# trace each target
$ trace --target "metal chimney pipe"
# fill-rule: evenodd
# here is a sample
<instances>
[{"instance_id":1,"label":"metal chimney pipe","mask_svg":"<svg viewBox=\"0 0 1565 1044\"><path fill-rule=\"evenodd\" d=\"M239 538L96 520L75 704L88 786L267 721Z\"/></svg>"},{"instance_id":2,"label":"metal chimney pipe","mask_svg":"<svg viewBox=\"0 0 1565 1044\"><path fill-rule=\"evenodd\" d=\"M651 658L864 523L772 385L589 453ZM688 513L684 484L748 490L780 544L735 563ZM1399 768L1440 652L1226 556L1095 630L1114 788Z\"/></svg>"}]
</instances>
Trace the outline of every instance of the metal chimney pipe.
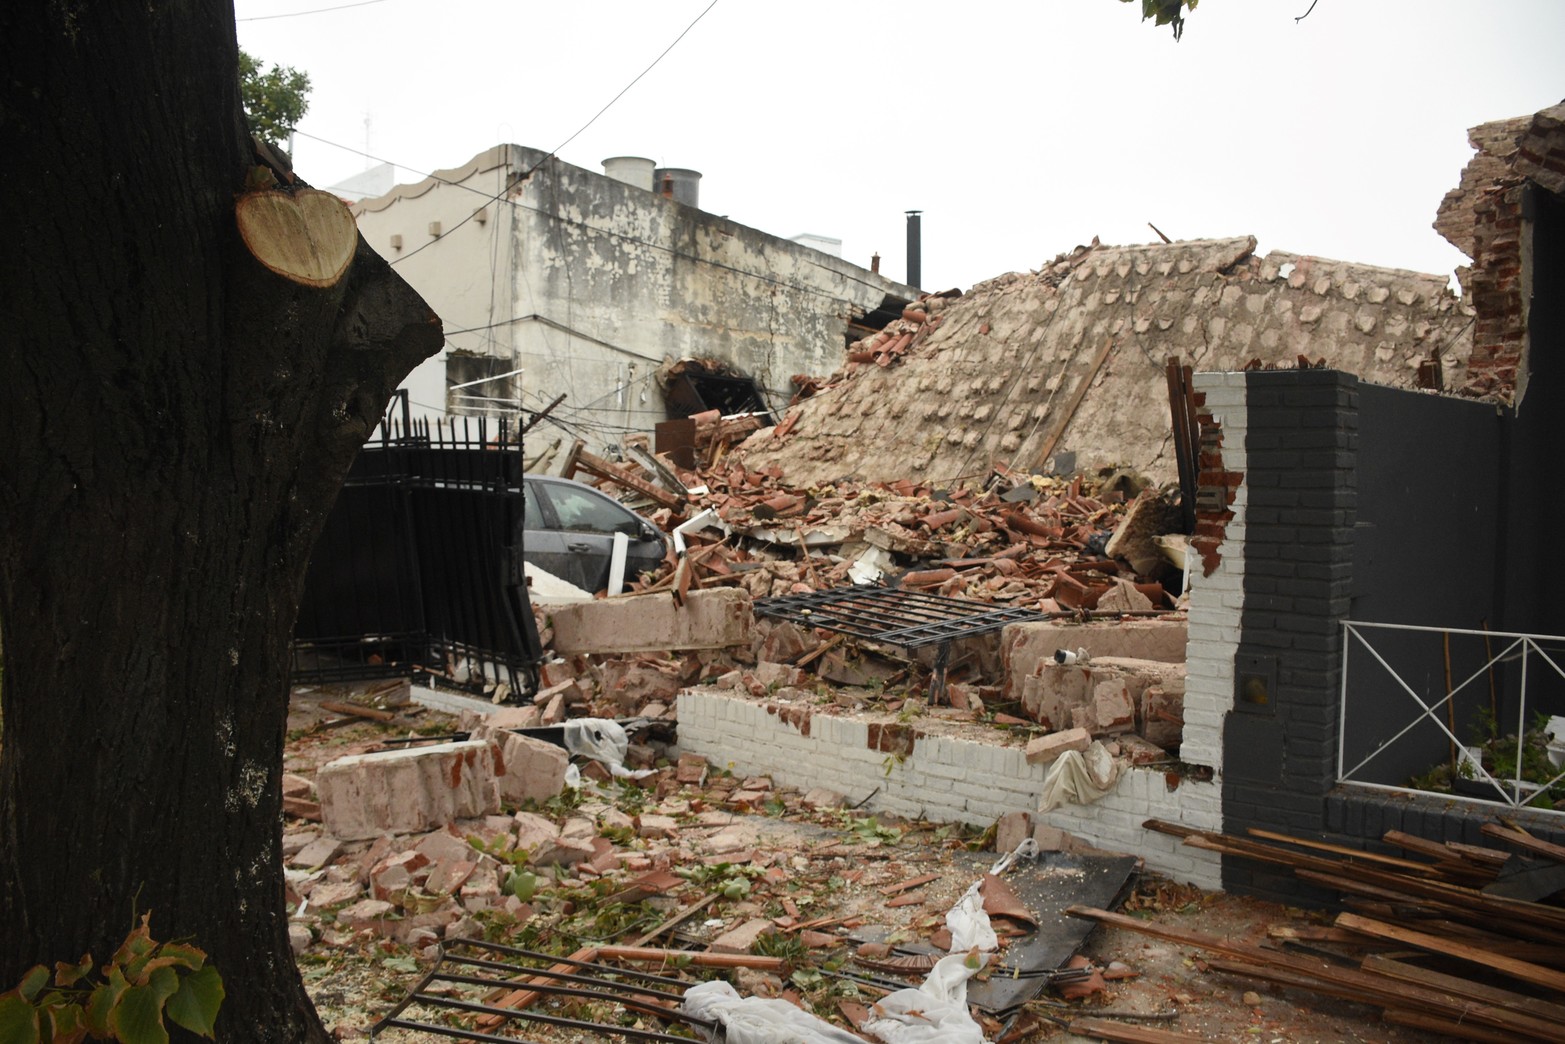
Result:
<instances>
[{"instance_id":1,"label":"metal chimney pipe","mask_svg":"<svg viewBox=\"0 0 1565 1044\"><path fill-rule=\"evenodd\" d=\"M907 210L907 284L915 288L920 287L921 273L921 211L917 210Z\"/></svg>"}]
</instances>

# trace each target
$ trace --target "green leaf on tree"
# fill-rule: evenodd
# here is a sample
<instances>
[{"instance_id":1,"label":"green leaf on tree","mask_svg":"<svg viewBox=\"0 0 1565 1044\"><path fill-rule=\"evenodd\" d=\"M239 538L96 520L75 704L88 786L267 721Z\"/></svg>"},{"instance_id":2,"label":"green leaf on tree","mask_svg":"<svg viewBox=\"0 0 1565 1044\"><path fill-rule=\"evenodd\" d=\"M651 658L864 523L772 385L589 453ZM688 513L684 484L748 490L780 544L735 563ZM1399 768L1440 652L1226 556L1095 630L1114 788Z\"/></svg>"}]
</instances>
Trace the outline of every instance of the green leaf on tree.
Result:
<instances>
[{"instance_id":1,"label":"green leaf on tree","mask_svg":"<svg viewBox=\"0 0 1565 1044\"><path fill-rule=\"evenodd\" d=\"M87 1031L83 1021L83 1012L80 1005L67 999L61 994L55 993L49 995L39 1009L42 1025L42 1037L54 1044L77 1044L86 1037Z\"/></svg>"},{"instance_id":2,"label":"green leaf on tree","mask_svg":"<svg viewBox=\"0 0 1565 1044\"><path fill-rule=\"evenodd\" d=\"M106 1039L111 1036L110 1018L123 994L128 988L128 984L120 968L111 965L108 970L106 982L96 987L91 993L86 1010L86 1025L92 1037Z\"/></svg>"},{"instance_id":3,"label":"green leaf on tree","mask_svg":"<svg viewBox=\"0 0 1565 1044\"><path fill-rule=\"evenodd\" d=\"M67 988L75 985L92 971L93 963L90 953L86 953L78 964L72 965L65 962L56 962L55 983L58 987Z\"/></svg>"},{"instance_id":4,"label":"green leaf on tree","mask_svg":"<svg viewBox=\"0 0 1565 1044\"><path fill-rule=\"evenodd\" d=\"M31 1002L35 1000L48 981L48 969L42 965L37 965L28 970L24 975L16 990L24 1000Z\"/></svg>"},{"instance_id":5,"label":"green leaf on tree","mask_svg":"<svg viewBox=\"0 0 1565 1044\"><path fill-rule=\"evenodd\" d=\"M163 1022L163 1007L166 1000L178 990L178 974L170 967L154 970L145 986L132 986L125 990L109 1015L109 1025L122 1044L168 1044L169 1037Z\"/></svg>"},{"instance_id":6,"label":"green leaf on tree","mask_svg":"<svg viewBox=\"0 0 1565 1044\"><path fill-rule=\"evenodd\" d=\"M24 998L18 990L12 990L0 996L0 1040L12 1044L39 1044L39 1021L37 1011L28 1000Z\"/></svg>"},{"instance_id":7,"label":"green leaf on tree","mask_svg":"<svg viewBox=\"0 0 1565 1044\"><path fill-rule=\"evenodd\" d=\"M213 1029L219 1008L225 996L225 992L221 977L214 966L207 965L184 977L178 989L169 999L167 1005L167 1016L179 1026L205 1037L214 1038Z\"/></svg>"}]
</instances>

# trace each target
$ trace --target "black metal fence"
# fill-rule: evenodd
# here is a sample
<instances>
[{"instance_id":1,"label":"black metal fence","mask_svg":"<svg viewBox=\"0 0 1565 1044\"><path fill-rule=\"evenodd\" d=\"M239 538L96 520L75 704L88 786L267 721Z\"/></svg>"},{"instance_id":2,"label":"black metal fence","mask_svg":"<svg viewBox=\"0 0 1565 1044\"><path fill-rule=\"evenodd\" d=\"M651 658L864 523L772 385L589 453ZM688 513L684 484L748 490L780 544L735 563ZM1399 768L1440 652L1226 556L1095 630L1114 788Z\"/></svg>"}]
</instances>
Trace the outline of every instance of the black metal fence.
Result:
<instances>
[{"instance_id":1,"label":"black metal fence","mask_svg":"<svg viewBox=\"0 0 1565 1044\"><path fill-rule=\"evenodd\" d=\"M292 669L294 682L318 682L422 674L489 695L502 685L517 696L534 693L541 646L527 596L522 562L523 466L520 439L503 421L492 425L482 418L458 418L448 424L408 418L405 408L393 412L355 462L311 559L295 632Z\"/></svg>"}]
</instances>

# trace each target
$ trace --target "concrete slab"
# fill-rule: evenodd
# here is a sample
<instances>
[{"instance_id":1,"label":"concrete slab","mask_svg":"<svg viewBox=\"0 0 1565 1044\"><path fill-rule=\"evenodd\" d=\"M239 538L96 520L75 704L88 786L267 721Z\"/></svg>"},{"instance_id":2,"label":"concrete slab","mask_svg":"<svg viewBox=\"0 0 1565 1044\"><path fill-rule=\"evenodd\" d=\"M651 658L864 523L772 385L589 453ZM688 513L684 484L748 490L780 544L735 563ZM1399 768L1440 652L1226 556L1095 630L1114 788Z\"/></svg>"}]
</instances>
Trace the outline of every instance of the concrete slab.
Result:
<instances>
[{"instance_id":1,"label":"concrete slab","mask_svg":"<svg viewBox=\"0 0 1565 1044\"><path fill-rule=\"evenodd\" d=\"M683 607L666 592L606 599L557 607L551 614L555 652L563 655L713 649L750 645L752 639L753 617L750 594L734 587L689 592Z\"/></svg>"}]
</instances>

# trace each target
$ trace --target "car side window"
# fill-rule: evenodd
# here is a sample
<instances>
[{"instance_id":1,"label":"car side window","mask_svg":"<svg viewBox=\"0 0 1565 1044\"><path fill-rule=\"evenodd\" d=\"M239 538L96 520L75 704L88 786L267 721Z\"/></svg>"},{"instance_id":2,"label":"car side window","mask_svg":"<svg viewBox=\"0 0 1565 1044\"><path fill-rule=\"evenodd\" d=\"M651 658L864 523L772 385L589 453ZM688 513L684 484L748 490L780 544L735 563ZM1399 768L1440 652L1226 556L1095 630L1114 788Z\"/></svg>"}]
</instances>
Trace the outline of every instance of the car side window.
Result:
<instances>
[{"instance_id":1,"label":"car side window","mask_svg":"<svg viewBox=\"0 0 1565 1044\"><path fill-rule=\"evenodd\" d=\"M523 526L524 530L542 530L548 528L544 516L543 506L538 502L542 494L540 487L533 483L527 482L524 488L524 509Z\"/></svg>"},{"instance_id":2,"label":"car side window","mask_svg":"<svg viewBox=\"0 0 1565 1044\"><path fill-rule=\"evenodd\" d=\"M552 485L549 490L549 497L561 527L567 530L608 534L623 532L635 537L640 528L635 518L606 499L569 486Z\"/></svg>"}]
</instances>

